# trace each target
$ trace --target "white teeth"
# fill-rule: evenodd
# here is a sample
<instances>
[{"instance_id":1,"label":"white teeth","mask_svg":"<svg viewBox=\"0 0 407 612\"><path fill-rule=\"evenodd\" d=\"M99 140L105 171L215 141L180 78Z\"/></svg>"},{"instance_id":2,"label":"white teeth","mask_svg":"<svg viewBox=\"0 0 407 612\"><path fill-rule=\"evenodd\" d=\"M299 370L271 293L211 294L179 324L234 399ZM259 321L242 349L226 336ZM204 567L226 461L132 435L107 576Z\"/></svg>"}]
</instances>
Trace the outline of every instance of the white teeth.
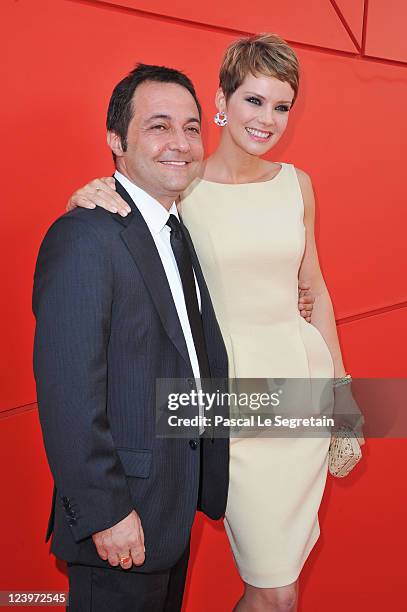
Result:
<instances>
[{"instance_id":1,"label":"white teeth","mask_svg":"<svg viewBox=\"0 0 407 612\"><path fill-rule=\"evenodd\" d=\"M246 128L247 132L255 136L260 138L267 139L272 134L269 132L265 132L258 130L250 128Z\"/></svg>"},{"instance_id":2,"label":"white teeth","mask_svg":"<svg viewBox=\"0 0 407 612\"><path fill-rule=\"evenodd\" d=\"M172 165L183 166L187 164L187 162L183 161L163 161L159 163L161 163L167 165Z\"/></svg>"}]
</instances>

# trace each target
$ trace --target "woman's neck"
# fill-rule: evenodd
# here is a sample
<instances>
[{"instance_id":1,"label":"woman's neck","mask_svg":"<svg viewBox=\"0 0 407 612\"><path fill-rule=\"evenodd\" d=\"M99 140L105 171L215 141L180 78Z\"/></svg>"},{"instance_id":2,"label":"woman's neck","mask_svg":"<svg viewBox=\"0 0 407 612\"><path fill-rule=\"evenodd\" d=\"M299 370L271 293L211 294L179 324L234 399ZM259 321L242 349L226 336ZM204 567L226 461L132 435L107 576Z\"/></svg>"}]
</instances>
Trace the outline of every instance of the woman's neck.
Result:
<instances>
[{"instance_id":1,"label":"woman's neck","mask_svg":"<svg viewBox=\"0 0 407 612\"><path fill-rule=\"evenodd\" d=\"M245 152L232 141L226 129L222 134L220 142L218 147L215 151L206 161L204 171L203 178L212 181L226 183L247 183L257 181L270 171L270 164L259 157Z\"/></svg>"}]
</instances>

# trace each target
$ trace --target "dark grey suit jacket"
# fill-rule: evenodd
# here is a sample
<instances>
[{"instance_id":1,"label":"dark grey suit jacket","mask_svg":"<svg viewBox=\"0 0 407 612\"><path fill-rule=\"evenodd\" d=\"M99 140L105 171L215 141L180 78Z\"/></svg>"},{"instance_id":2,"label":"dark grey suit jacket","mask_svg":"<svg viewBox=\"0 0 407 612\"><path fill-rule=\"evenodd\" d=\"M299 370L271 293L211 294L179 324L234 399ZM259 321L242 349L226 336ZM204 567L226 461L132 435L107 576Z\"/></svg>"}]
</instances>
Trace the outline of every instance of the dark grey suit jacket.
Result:
<instances>
[{"instance_id":1,"label":"dark grey suit jacket","mask_svg":"<svg viewBox=\"0 0 407 612\"><path fill-rule=\"evenodd\" d=\"M212 518L220 518L225 510L228 485L228 439L164 439L155 436L155 387L157 378L182 378L194 387L193 374L185 341L162 263L146 223L123 187L117 182L117 190L131 206L133 212L125 219L102 210L76 209L58 219L50 228L40 248L34 280L33 309L36 319L34 363L39 413L45 447L55 484L47 540L53 530L52 551L66 561L99 566L108 565L97 554L91 535L115 524L135 509L141 517L146 543L146 560L143 566L133 567L132 571L146 572L171 568L186 547L197 506ZM227 379L227 356L206 285L190 239L186 231L201 296L203 324L211 376Z\"/></svg>"}]
</instances>

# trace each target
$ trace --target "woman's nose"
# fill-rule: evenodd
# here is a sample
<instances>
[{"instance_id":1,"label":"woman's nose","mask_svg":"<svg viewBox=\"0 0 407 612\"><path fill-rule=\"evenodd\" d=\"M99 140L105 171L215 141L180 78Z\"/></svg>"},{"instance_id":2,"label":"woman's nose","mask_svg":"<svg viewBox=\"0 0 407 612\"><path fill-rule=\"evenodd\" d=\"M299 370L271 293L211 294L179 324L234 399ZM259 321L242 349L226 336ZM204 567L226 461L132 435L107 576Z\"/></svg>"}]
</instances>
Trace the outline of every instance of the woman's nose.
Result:
<instances>
[{"instance_id":1,"label":"woman's nose","mask_svg":"<svg viewBox=\"0 0 407 612\"><path fill-rule=\"evenodd\" d=\"M274 117L274 109L271 107L267 107L269 108L264 108L263 113L260 115L259 120L264 126L271 126L275 124Z\"/></svg>"}]
</instances>

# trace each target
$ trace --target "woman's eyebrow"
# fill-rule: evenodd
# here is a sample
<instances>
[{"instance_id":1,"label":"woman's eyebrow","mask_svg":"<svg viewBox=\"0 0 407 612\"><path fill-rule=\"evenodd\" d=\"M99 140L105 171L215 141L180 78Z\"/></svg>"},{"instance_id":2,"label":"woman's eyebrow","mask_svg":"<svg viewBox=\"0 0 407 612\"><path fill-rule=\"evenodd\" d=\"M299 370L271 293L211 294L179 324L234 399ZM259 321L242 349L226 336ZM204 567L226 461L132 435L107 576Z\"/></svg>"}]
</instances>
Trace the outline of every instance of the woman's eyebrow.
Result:
<instances>
[{"instance_id":1,"label":"woman's eyebrow","mask_svg":"<svg viewBox=\"0 0 407 612\"><path fill-rule=\"evenodd\" d=\"M266 100L266 98L260 94L251 91L247 91L243 93L246 95L252 95L259 98L263 100ZM276 102L278 104L283 104L281 103L288 104L292 104L292 100L281 100Z\"/></svg>"}]
</instances>

